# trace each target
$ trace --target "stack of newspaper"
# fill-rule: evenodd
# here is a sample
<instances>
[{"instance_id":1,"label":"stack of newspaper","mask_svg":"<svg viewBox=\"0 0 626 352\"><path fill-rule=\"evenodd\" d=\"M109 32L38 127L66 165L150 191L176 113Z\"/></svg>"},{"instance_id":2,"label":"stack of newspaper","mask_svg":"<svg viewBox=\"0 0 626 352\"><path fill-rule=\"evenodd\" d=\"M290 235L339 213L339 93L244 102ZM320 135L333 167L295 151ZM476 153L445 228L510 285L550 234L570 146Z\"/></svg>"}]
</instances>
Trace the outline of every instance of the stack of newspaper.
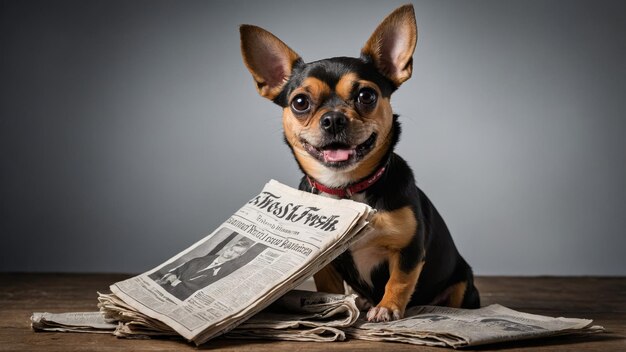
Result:
<instances>
[{"instance_id":1,"label":"stack of newspaper","mask_svg":"<svg viewBox=\"0 0 626 352\"><path fill-rule=\"evenodd\" d=\"M213 232L192 246L150 271L111 286L111 293L98 295L100 312L59 313L33 313L32 328L37 331L59 331L112 333L119 337L142 338L153 336L180 336L199 345L220 334L230 338L258 338L303 341L340 341L349 338L379 341L390 341L424 345L458 347L571 333L589 333L602 331L601 327L591 325L591 320L542 317L518 312L496 305L474 310L465 310L440 307L414 307L408 310L404 319L383 323L369 323L359 314L354 295L340 295L292 290L339 255L370 230L368 222L375 212L368 205L347 200L335 200L296 190L272 180L253 198Z\"/></svg>"},{"instance_id":2,"label":"stack of newspaper","mask_svg":"<svg viewBox=\"0 0 626 352\"><path fill-rule=\"evenodd\" d=\"M188 340L200 344L232 329L248 319L301 283L335 258L369 230L368 221L375 212L368 205L347 200L338 200L299 191L272 180L259 193L209 235L156 268L145 273L111 286L112 295L102 296L100 306L106 317L129 322L128 330L139 322L159 330L173 330Z\"/></svg>"},{"instance_id":3,"label":"stack of newspaper","mask_svg":"<svg viewBox=\"0 0 626 352\"><path fill-rule=\"evenodd\" d=\"M355 301L356 295L342 295L296 290L292 290L265 309L224 335L228 338L249 339L267 339L301 341L342 341L346 339L345 330L356 322L360 314ZM107 319L102 312L86 313L67 313L54 315L49 313L33 319L33 328L52 331L64 323L66 328L76 328L72 318L66 314L93 314L89 323L83 322L83 328L87 330L91 327L94 331L98 328L107 329L118 337L131 338L141 338L155 336L180 336L174 330L160 322L137 313L132 307L126 306L113 295L104 295L100 294L100 305L107 314Z\"/></svg>"},{"instance_id":4,"label":"stack of newspaper","mask_svg":"<svg viewBox=\"0 0 626 352\"><path fill-rule=\"evenodd\" d=\"M237 339L263 339L328 342L349 339L405 343L409 344L458 348L495 343L573 334L586 334L602 332L603 327L592 325L592 320L569 318L556 318L519 312L495 304L475 310L454 309L445 307L425 306L408 308L405 319L388 322L368 323L358 311L354 295L340 295L294 290L284 296L269 307L227 333L222 337ZM113 333L119 337L132 338L143 338L153 336L179 336L175 331L163 324L136 314L134 310L115 305L120 314L120 320L107 320L101 312L64 313L57 314L36 313L31 317L33 329L40 331L97 332ZM101 302L108 302L111 296L101 297Z\"/></svg>"}]
</instances>

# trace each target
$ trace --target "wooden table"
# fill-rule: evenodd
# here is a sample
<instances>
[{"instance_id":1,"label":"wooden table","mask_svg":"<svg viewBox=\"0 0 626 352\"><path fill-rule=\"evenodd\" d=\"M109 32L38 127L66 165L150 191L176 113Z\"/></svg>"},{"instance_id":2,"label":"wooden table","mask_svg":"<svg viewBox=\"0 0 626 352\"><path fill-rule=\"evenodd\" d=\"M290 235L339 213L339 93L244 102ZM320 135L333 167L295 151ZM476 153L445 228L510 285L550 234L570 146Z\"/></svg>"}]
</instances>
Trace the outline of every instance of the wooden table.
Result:
<instances>
[{"instance_id":1,"label":"wooden table","mask_svg":"<svg viewBox=\"0 0 626 352\"><path fill-rule=\"evenodd\" d=\"M96 310L96 291L106 291L109 284L124 279L129 275L109 274L14 274L0 273L0 351L172 351L196 350L194 346L178 340L125 340L106 335L79 333L35 333L30 328L30 315L35 311L62 312ZM626 351L626 278L572 277L478 277L476 281L482 297L482 305L498 303L516 310L552 316L561 316L594 319L594 323L605 327L608 332L595 335L563 337L486 346L476 349L485 350L505 349L513 351L525 349L541 351ZM447 349L391 343L368 342L355 340L331 343L247 341L217 339L200 348L222 351L326 351L330 350L351 351L446 351Z\"/></svg>"}]
</instances>

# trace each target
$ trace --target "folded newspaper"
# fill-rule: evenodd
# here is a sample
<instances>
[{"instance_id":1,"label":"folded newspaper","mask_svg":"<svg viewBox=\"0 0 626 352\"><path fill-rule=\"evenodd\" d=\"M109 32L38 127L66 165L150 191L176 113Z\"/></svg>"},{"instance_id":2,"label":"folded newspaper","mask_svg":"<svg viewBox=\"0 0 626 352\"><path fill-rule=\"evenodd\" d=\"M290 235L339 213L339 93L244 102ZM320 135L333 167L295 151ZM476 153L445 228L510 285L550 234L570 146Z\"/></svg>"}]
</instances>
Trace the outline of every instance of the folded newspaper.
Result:
<instances>
[{"instance_id":1,"label":"folded newspaper","mask_svg":"<svg viewBox=\"0 0 626 352\"><path fill-rule=\"evenodd\" d=\"M58 331L112 333L119 337L140 338L159 336L182 337L199 345L221 334L228 338L258 338L299 341L340 341L349 338L368 340L401 342L421 345L459 347L572 333L589 333L602 331L602 327L592 326L590 320L545 317L517 312L495 304L474 311L439 307L414 307L407 310L405 319L383 323L367 323L359 314L354 295L339 295L291 290L331 261L369 231L368 222L375 211L370 206L348 200L337 200L299 191L271 180L257 196L253 198L213 232L187 249L150 271L110 286L112 293L98 294L100 312L50 313L34 313L31 318L34 331Z\"/></svg>"},{"instance_id":2,"label":"folded newspaper","mask_svg":"<svg viewBox=\"0 0 626 352\"><path fill-rule=\"evenodd\" d=\"M604 331L603 327L592 324L592 320L560 317L556 318L519 312L497 304L493 304L479 309L469 310L435 306L420 306L407 309L405 318L395 321L379 323L370 323L362 319L347 329L348 336L357 339L377 341L399 342L420 345L437 346L458 348L465 347L570 334L581 334L596 333Z\"/></svg>"},{"instance_id":3,"label":"folded newspaper","mask_svg":"<svg viewBox=\"0 0 626 352\"><path fill-rule=\"evenodd\" d=\"M253 198L208 236L154 269L124 281L113 284L110 288L115 298L100 306L107 317L119 317L120 312L115 306L131 311L136 318L161 328L166 326L189 341L201 344L232 329L248 319L301 283L335 258L369 230L368 222L375 211L368 206L354 201L333 199L299 191L272 180Z\"/></svg>"}]
</instances>

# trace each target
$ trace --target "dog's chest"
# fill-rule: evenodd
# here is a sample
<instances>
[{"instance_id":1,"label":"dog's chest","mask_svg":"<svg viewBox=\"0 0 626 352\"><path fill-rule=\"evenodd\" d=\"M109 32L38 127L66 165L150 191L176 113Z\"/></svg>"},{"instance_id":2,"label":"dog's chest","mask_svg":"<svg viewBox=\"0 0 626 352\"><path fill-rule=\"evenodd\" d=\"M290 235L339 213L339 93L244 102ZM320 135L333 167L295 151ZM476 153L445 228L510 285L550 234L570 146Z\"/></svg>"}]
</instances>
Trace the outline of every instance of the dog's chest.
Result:
<instances>
[{"instance_id":1,"label":"dog's chest","mask_svg":"<svg viewBox=\"0 0 626 352\"><path fill-rule=\"evenodd\" d=\"M389 252L386 248L374 245L372 240L379 235L379 231L375 229L369 233L352 245L349 249L351 255L356 269L361 280L366 283L371 287L373 287L371 276L371 271L388 260ZM352 195L351 200L363 203L367 203L366 194L367 193L364 192Z\"/></svg>"},{"instance_id":2,"label":"dog's chest","mask_svg":"<svg viewBox=\"0 0 626 352\"><path fill-rule=\"evenodd\" d=\"M362 283L365 283L371 287L374 287L371 277L372 270L387 261L389 256L389 252L386 248L374 245L372 240L378 236L379 232L375 229L360 239L349 248L350 254L354 263L354 266ZM366 191L351 196L351 200L362 203L367 203ZM339 197L321 192L321 195L332 198L338 199Z\"/></svg>"}]
</instances>

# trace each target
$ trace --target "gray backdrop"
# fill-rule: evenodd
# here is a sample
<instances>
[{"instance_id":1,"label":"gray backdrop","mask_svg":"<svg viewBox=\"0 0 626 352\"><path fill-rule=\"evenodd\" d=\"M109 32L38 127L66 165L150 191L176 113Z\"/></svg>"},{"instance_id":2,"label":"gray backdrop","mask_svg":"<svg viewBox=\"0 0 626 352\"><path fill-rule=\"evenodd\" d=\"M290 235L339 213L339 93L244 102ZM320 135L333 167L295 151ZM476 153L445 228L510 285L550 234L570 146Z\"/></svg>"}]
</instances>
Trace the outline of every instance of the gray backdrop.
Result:
<instances>
[{"instance_id":1,"label":"gray backdrop","mask_svg":"<svg viewBox=\"0 0 626 352\"><path fill-rule=\"evenodd\" d=\"M141 272L159 264L216 227L259 190L270 177L296 187L300 174L281 136L280 109L257 95L251 77L240 60L238 24L257 24L276 34L309 61L331 56L355 55L381 19L404 1L200 1L0 1L0 271L78 271ZM413 166L420 187L429 195L446 220L461 251L479 275L626 275L626 215L626 117L626 2L616 1L518 1L441 1L415 2L419 33L414 75L391 99L405 129L397 151Z\"/></svg>"}]
</instances>

